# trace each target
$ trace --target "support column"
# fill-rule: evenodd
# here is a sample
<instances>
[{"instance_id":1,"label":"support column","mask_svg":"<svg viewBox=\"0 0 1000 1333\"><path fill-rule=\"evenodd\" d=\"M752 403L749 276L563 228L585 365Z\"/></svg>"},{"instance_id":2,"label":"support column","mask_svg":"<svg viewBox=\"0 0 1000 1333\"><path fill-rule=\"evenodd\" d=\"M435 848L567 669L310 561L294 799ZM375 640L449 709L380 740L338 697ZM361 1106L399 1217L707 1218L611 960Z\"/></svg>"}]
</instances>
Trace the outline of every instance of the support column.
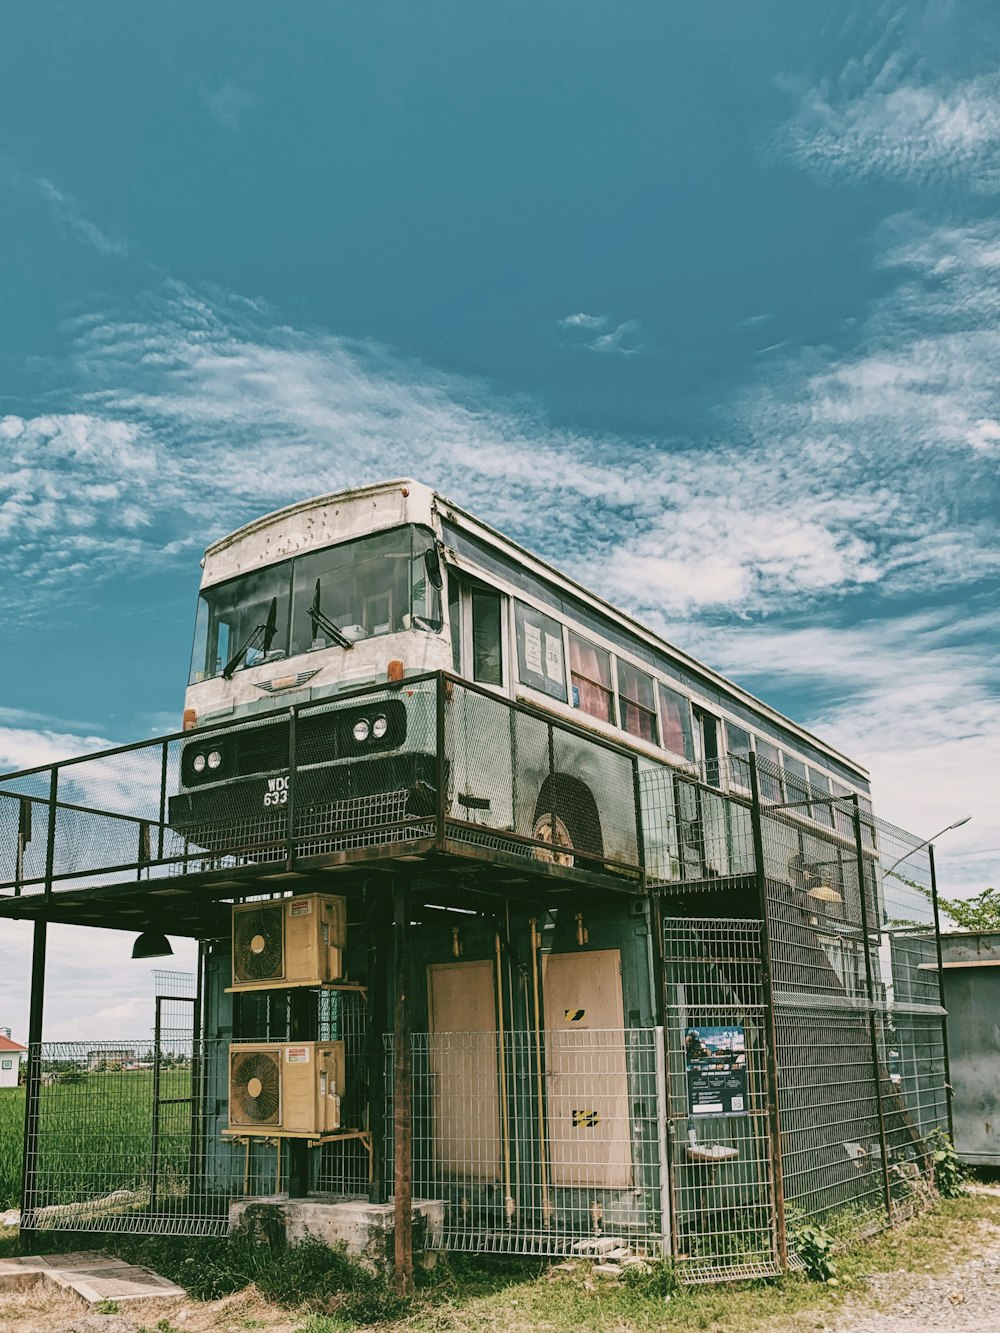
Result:
<instances>
[{"instance_id":1,"label":"support column","mask_svg":"<svg viewBox=\"0 0 1000 1333\"><path fill-rule=\"evenodd\" d=\"M292 1041L315 1041L317 1034L317 1004L316 993L306 988L290 990L289 1035ZM310 1149L308 1141L294 1138L288 1140L288 1198L306 1198L310 1191Z\"/></svg>"},{"instance_id":2,"label":"support column","mask_svg":"<svg viewBox=\"0 0 1000 1333\"><path fill-rule=\"evenodd\" d=\"M863 847L859 800L856 793L850 797L853 804L852 816L855 844L865 964L866 989L869 1013L869 1030L872 1070L875 1085L882 1167L883 1189L887 1220L891 1223L893 1214L883 1087L882 1082L882 1063L879 1049L876 1020L874 978L872 964L867 885Z\"/></svg>"},{"instance_id":3,"label":"support column","mask_svg":"<svg viewBox=\"0 0 1000 1333\"><path fill-rule=\"evenodd\" d=\"M410 883L405 873L394 877L393 892L394 942L393 1105L395 1215L394 1220L394 1272L396 1291L406 1297L412 1292L413 1278L412 1211L412 1058L409 1013L410 925Z\"/></svg>"},{"instance_id":4,"label":"support column","mask_svg":"<svg viewBox=\"0 0 1000 1333\"><path fill-rule=\"evenodd\" d=\"M749 756L749 770L751 789L751 820L756 882L761 924L761 965L768 1094L767 1105L774 1198L774 1228L776 1255L780 1268L788 1272L787 1235L780 1119L778 1095L777 1035L774 1008L774 994L769 925L762 817L756 755L752 752Z\"/></svg>"},{"instance_id":5,"label":"support column","mask_svg":"<svg viewBox=\"0 0 1000 1333\"><path fill-rule=\"evenodd\" d=\"M34 923L28 1038L28 1050L22 1162L21 1214L23 1218L30 1215L34 1205L37 1164L41 1076L41 1050L48 920L37 918ZM22 1251L27 1251L33 1246L35 1231L31 1228L21 1227L19 1240Z\"/></svg>"},{"instance_id":6,"label":"support column","mask_svg":"<svg viewBox=\"0 0 1000 1333\"><path fill-rule=\"evenodd\" d=\"M369 1186L369 1203L384 1204L387 1200L385 1136L386 1076L386 1054L384 1036L388 1029L388 965L391 942L386 915L384 892L369 882L364 888L364 906L367 947L367 977L366 1036L368 1127L371 1137L371 1178Z\"/></svg>"},{"instance_id":7,"label":"support column","mask_svg":"<svg viewBox=\"0 0 1000 1333\"><path fill-rule=\"evenodd\" d=\"M934 919L939 999L941 1008L946 1010L940 923L934 846L930 843L928 850ZM941 1018L943 1053L945 1072L946 1105L949 1138L954 1145L953 1090L951 1080L947 1013Z\"/></svg>"}]
</instances>

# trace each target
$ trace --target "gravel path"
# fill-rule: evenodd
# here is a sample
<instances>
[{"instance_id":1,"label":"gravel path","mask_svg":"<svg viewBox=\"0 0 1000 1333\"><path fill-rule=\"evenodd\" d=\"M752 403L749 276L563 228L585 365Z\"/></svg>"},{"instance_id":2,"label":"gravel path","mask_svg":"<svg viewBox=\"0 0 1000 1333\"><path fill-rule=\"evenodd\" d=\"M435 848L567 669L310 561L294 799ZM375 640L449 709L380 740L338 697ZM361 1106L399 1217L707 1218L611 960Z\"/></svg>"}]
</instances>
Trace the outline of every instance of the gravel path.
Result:
<instances>
[{"instance_id":1,"label":"gravel path","mask_svg":"<svg viewBox=\"0 0 1000 1333\"><path fill-rule=\"evenodd\" d=\"M915 1273L910 1271L875 1275L869 1279L870 1295L847 1303L835 1318L823 1321L822 1326L829 1333L928 1333L946 1328L957 1333L997 1333L1000 1328L1000 1229L986 1224L983 1233L983 1247L977 1257L959 1264L948 1275ZM981 1192L1000 1195L1000 1187L980 1185Z\"/></svg>"}]
</instances>

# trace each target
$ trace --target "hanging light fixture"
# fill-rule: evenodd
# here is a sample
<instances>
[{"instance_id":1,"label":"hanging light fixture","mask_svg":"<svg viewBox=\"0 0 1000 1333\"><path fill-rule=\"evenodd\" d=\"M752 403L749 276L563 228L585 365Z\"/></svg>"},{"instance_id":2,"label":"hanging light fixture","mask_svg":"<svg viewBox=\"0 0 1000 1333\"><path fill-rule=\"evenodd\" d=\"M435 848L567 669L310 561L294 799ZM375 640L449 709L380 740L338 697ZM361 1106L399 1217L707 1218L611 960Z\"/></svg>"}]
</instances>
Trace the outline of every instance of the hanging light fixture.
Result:
<instances>
[{"instance_id":1,"label":"hanging light fixture","mask_svg":"<svg viewBox=\"0 0 1000 1333\"><path fill-rule=\"evenodd\" d=\"M837 889L830 885L824 883L820 883L804 891L806 895L817 901L828 903L843 903L843 896Z\"/></svg>"},{"instance_id":2,"label":"hanging light fixture","mask_svg":"<svg viewBox=\"0 0 1000 1333\"><path fill-rule=\"evenodd\" d=\"M154 932L144 932L136 939L133 949L132 955L133 961L172 955L172 947L165 935Z\"/></svg>"}]
</instances>

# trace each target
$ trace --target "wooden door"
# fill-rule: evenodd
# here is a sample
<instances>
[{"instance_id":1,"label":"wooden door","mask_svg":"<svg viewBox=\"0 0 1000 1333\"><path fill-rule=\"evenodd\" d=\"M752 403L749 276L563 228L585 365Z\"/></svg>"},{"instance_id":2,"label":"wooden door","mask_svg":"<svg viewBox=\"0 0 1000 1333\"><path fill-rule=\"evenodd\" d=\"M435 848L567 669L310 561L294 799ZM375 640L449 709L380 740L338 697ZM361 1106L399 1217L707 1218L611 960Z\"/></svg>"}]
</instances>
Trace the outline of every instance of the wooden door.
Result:
<instances>
[{"instance_id":1,"label":"wooden door","mask_svg":"<svg viewBox=\"0 0 1000 1333\"><path fill-rule=\"evenodd\" d=\"M545 1023L547 1135L552 1185L625 1189L633 1183L630 1117L619 950L597 950L544 956L543 962Z\"/></svg>"},{"instance_id":2,"label":"wooden door","mask_svg":"<svg viewBox=\"0 0 1000 1333\"><path fill-rule=\"evenodd\" d=\"M438 1173L451 1177L482 1181L497 1181L500 1171L499 1097L498 1088L498 1039L495 1000L495 972L491 960L433 964L428 967L430 1112L433 1160Z\"/></svg>"}]
</instances>

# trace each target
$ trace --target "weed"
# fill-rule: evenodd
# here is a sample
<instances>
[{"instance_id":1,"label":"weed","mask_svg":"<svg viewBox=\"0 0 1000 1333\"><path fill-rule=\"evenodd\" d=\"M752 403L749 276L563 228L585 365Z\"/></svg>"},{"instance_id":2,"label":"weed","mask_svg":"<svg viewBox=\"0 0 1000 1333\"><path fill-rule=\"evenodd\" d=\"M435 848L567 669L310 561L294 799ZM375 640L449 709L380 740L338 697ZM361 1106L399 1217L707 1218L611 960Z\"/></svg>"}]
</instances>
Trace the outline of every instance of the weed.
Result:
<instances>
[{"instance_id":1,"label":"weed","mask_svg":"<svg viewBox=\"0 0 1000 1333\"><path fill-rule=\"evenodd\" d=\"M97 1303L94 1308L97 1313L110 1315L119 1313L119 1304L114 1300L108 1298Z\"/></svg>"},{"instance_id":2,"label":"weed","mask_svg":"<svg viewBox=\"0 0 1000 1333\"><path fill-rule=\"evenodd\" d=\"M801 1260L808 1275L812 1280L825 1283L830 1286L838 1286L838 1280L836 1276L837 1268L832 1256L836 1242L833 1236L822 1226L816 1223L808 1223L798 1226L792 1234L793 1247Z\"/></svg>"},{"instance_id":3,"label":"weed","mask_svg":"<svg viewBox=\"0 0 1000 1333\"><path fill-rule=\"evenodd\" d=\"M937 1128L927 1137L931 1147L935 1186L940 1194L947 1199L959 1197L963 1191L964 1171L951 1141L943 1129Z\"/></svg>"}]
</instances>

